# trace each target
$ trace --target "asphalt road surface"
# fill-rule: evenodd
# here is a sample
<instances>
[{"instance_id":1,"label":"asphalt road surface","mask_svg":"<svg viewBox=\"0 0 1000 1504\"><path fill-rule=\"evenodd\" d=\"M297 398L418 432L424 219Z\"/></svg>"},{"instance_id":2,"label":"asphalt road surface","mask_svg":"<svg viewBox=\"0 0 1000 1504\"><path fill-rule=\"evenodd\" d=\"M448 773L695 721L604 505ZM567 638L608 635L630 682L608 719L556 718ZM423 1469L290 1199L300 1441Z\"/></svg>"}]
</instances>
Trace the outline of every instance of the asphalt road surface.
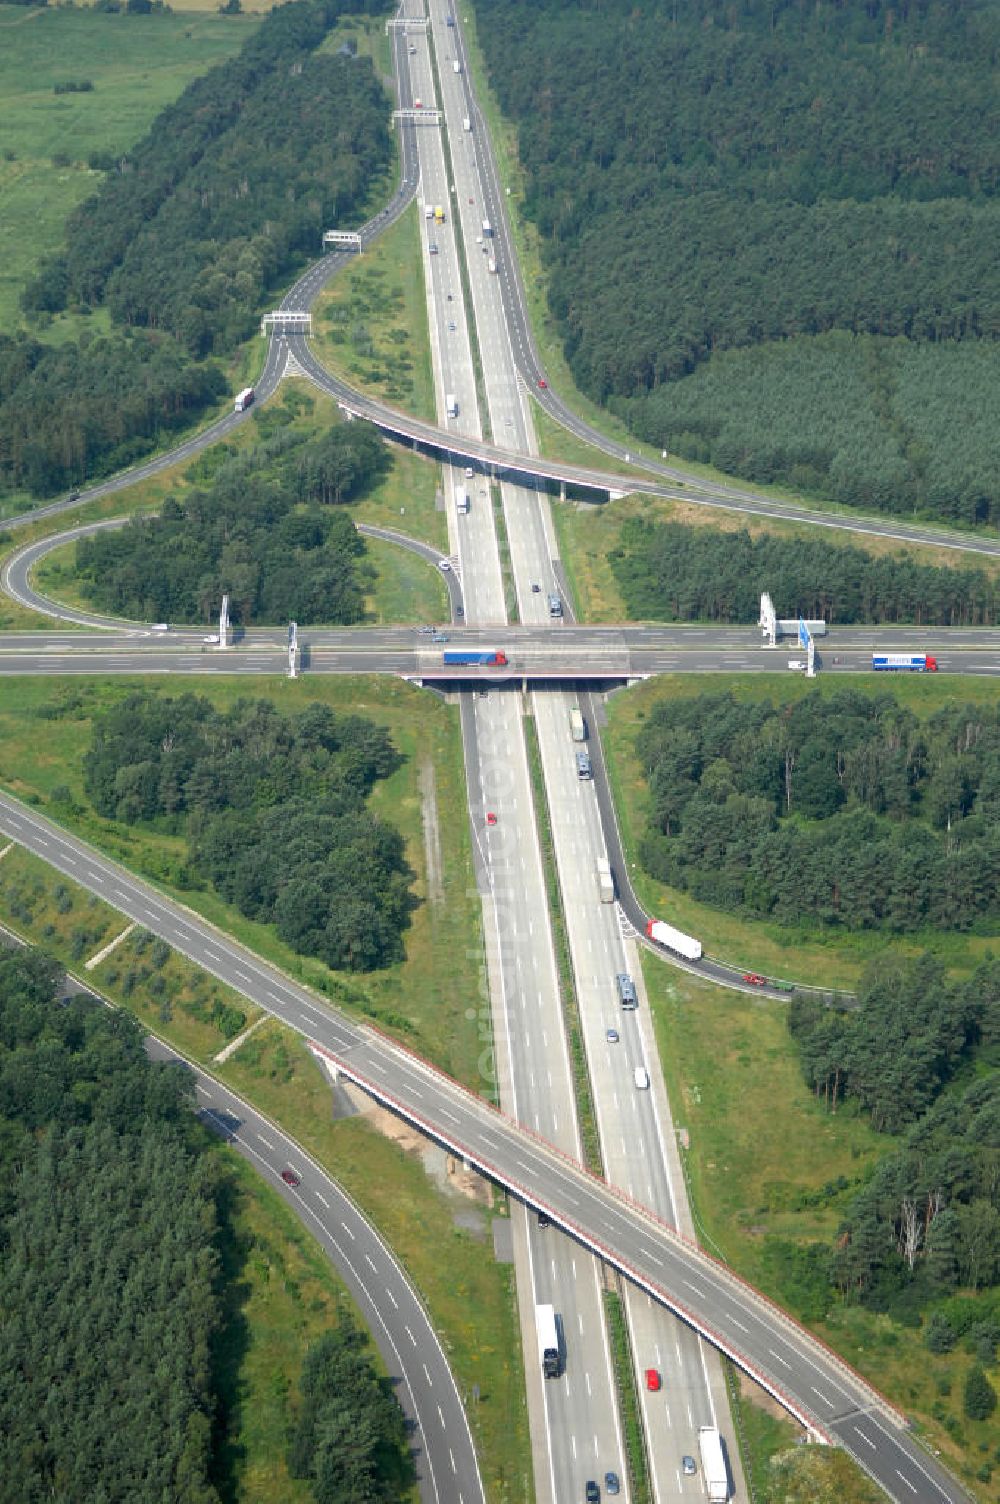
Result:
<instances>
[{"instance_id":1,"label":"asphalt road surface","mask_svg":"<svg viewBox=\"0 0 1000 1504\"><path fill-rule=\"evenodd\" d=\"M281 1195L309 1234L321 1245L350 1291L369 1328L407 1422L409 1447L423 1504L483 1504L484 1496L474 1446L457 1386L435 1332L415 1290L389 1248L348 1195L300 1145L254 1107L155 1035L146 1033L144 1043L149 1058L177 1065L191 1076L197 1116L249 1163L258 1175ZM64 979L65 996L82 995L105 1001L70 975ZM24 942L8 931L0 930L0 945L22 946ZM281 1176L290 1169L300 1180L292 1187Z\"/></svg>"},{"instance_id":2,"label":"asphalt road surface","mask_svg":"<svg viewBox=\"0 0 1000 1504\"><path fill-rule=\"evenodd\" d=\"M322 1048L343 1073L535 1207L546 1208L553 1220L720 1346L819 1435L839 1440L894 1499L920 1504L963 1500L962 1490L921 1447L893 1410L844 1364L783 1313L645 1209L587 1174L580 1165L373 1031L360 1027L200 918L7 795L0 795L0 830L152 932Z\"/></svg>"}]
</instances>

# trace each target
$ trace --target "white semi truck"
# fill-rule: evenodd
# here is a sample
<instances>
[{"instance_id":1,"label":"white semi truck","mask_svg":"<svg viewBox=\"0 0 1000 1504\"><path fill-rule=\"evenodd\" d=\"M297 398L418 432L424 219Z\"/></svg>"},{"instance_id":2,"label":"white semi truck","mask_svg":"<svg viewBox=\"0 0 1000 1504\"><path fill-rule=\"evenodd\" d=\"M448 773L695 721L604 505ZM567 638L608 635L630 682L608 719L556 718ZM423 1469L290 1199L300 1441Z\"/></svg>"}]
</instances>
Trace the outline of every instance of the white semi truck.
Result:
<instances>
[{"instance_id":1,"label":"white semi truck","mask_svg":"<svg viewBox=\"0 0 1000 1504\"><path fill-rule=\"evenodd\" d=\"M726 1504L729 1497L728 1482L728 1474L719 1431L715 1426L701 1426L699 1430L699 1446L702 1469L702 1478L709 1504Z\"/></svg>"},{"instance_id":2,"label":"white semi truck","mask_svg":"<svg viewBox=\"0 0 1000 1504\"><path fill-rule=\"evenodd\" d=\"M701 960L703 950L701 942L670 925L662 921L649 920L647 924L647 937L690 961Z\"/></svg>"},{"instance_id":3,"label":"white semi truck","mask_svg":"<svg viewBox=\"0 0 1000 1504\"><path fill-rule=\"evenodd\" d=\"M549 1304L538 1304L536 1308L536 1327L541 1367L545 1378L555 1378L561 1374L561 1360L558 1328L554 1307Z\"/></svg>"}]
</instances>

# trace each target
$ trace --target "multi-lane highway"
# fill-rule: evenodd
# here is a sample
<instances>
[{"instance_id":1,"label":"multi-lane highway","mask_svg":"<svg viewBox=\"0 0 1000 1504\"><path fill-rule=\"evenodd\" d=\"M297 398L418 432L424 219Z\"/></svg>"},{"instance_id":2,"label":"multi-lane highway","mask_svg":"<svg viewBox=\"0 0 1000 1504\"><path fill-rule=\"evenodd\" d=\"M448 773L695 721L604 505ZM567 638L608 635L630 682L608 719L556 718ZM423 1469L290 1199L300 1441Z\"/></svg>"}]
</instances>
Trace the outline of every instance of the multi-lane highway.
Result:
<instances>
[{"instance_id":1,"label":"multi-lane highway","mask_svg":"<svg viewBox=\"0 0 1000 1504\"><path fill-rule=\"evenodd\" d=\"M604 845L621 862L605 780L584 789L571 773L566 744L566 695L534 694L533 707L553 829L586 1047L608 1177L653 1212L642 1210L580 1171L578 1140L518 697L501 692L507 682L629 679L665 671L774 668L782 655L761 652L757 634L737 629L576 629L547 618L547 595L562 576L544 500L517 480L534 475L612 490L634 489L635 479L536 459L526 389L565 423L628 463L637 458L581 426L541 383L488 139L471 93L459 27L447 27L442 0L432 0L430 36L394 35L401 104L419 96L443 108L451 159L435 129L402 126L403 179L391 205L362 231L367 240L403 211L419 184L422 202L445 207L444 221L422 219L424 261L440 413L438 425L419 424L357 395L321 369L303 338L272 339L258 393L271 393L291 359L347 409L457 462L448 474L449 520L455 566L447 574L453 618L463 606L472 630L447 629L452 640L504 648L510 661L502 674L446 670L440 645L417 633L310 633L302 663L309 672L392 672L421 682L478 682L479 694L461 696L471 806L503 802L501 826L477 827L504 1098L520 1125L498 1118L425 1066L348 1023L201 923L10 801L0 801L0 826L327 1048L342 1070L522 1195L688 1322L676 1338L677 1388L686 1398L688 1437L712 1409L711 1388L692 1330L704 1331L821 1435L840 1439L895 1498L935 1501L961 1495L867 1387L806 1335L672 1232L686 1221L670 1180L669 1108L656 1092L640 1101L628 1085L634 1062L654 1057L644 1014L630 1020L616 1049L606 1048L607 983L630 956L612 909L599 909L584 874ZM536 1298L556 1297L575 1346L573 1370L559 1387L544 1385L547 1463L554 1500L610 1465L622 1472L614 1394L596 1280L581 1251L522 1224L519 1245ZM99 648L85 631L0 638L0 672L278 672L287 660L282 636L255 632L223 651L196 632L163 633L53 608L33 593L24 556L4 570L5 587L29 605L77 626L105 629ZM658 465L663 480L642 486L710 504L996 554L1000 542L887 522L812 514L735 488L710 486ZM997 672L990 637L951 637L947 651L924 631L912 645L935 650L944 671ZM29 514L32 519L125 486L214 442L244 417L233 413L174 452L69 502ZM505 478L502 501L522 628L509 628L491 498L479 474ZM825 648L828 672L865 667L872 649L906 645L898 630ZM655 1491L673 1490L670 1467L691 1440L665 1442L647 1409ZM286 296L284 308L306 307L344 256L318 261ZM657 1366L674 1362L657 1346L660 1317L631 1300L632 1340L656 1345ZM469 319L475 326L491 441L482 436ZM473 498L467 515L452 510L454 488L466 482ZM621 868L618 885L624 909L635 904ZM554 1143L566 1158L525 1134L524 1126ZM530 1367L531 1322L524 1318Z\"/></svg>"},{"instance_id":2,"label":"multi-lane highway","mask_svg":"<svg viewBox=\"0 0 1000 1504\"><path fill-rule=\"evenodd\" d=\"M303 670L315 673L385 673L430 684L520 687L524 683L564 680L599 685L633 681L665 673L788 673L787 662L796 649L764 650L756 629L739 627L577 627L567 623L555 634L539 621L502 628L444 626L432 631L414 627L322 628L299 630ZM233 645L220 651L212 633L201 629L157 630L121 623L98 636L86 631L0 632L0 673L281 672L287 665L287 629L258 628L239 633ZM993 676L1000 672L1000 640L988 629L967 628L936 629L845 627L832 631L816 659L824 675L871 674L873 652L933 652L941 674ZM507 661L502 665L457 665L444 662L445 651L502 649Z\"/></svg>"},{"instance_id":3,"label":"multi-lane highway","mask_svg":"<svg viewBox=\"0 0 1000 1504\"><path fill-rule=\"evenodd\" d=\"M72 880L91 891L322 1048L342 1072L534 1206L543 1208L584 1247L594 1249L653 1297L705 1333L821 1436L838 1439L893 1498L913 1504L956 1504L965 1497L959 1486L925 1453L898 1415L859 1377L804 1330L640 1204L587 1173L580 1164L374 1031L362 1028L205 921L16 800L0 794L0 829Z\"/></svg>"},{"instance_id":4,"label":"multi-lane highway","mask_svg":"<svg viewBox=\"0 0 1000 1504\"><path fill-rule=\"evenodd\" d=\"M177 1066L190 1075L197 1115L212 1131L220 1135L289 1206L309 1234L320 1243L358 1304L380 1353L409 1427L409 1447L423 1504L482 1504L484 1494L471 1434L456 1384L428 1315L397 1259L347 1193L296 1140L219 1080L155 1035L144 1035L148 1058ZM105 1000L70 974L61 983L60 997L84 996L109 1007ZM0 926L0 946L19 947L26 942ZM297 1185L283 1179L287 1170L297 1177Z\"/></svg>"},{"instance_id":5,"label":"multi-lane highway","mask_svg":"<svg viewBox=\"0 0 1000 1504\"><path fill-rule=\"evenodd\" d=\"M518 946L533 960L545 899L542 874L531 872L530 896L524 866L534 866L536 797L543 798L548 807L575 997L604 1169L609 1179L677 1225L684 1227L687 1210L668 1105L648 1028L649 1012L623 1013L616 992L616 975L638 970L633 948L624 941L615 910L599 900L595 878L596 862L606 851L597 802L578 775L568 721L574 693L551 682L532 686L530 698L502 697L507 722L497 746L504 768L524 765L524 718L533 724L544 794L530 788L498 793L499 826L489 829L488 840L504 852L510 904L519 913ZM474 110L459 16L449 29L445 0L431 0L430 8L450 150L452 210L459 227L481 366L481 396L494 442L532 456L537 452L531 408L519 375L508 311L511 265L502 248L508 237L503 201L491 190L483 129L464 130ZM696 1450L697 1426L717 1422L729 1432L729 1410L717 1357L703 1352L697 1338L632 1288L626 1287L626 1314L653 1496L658 1499L693 1497L701 1483L683 1472L683 1455ZM508 591L516 598L518 619L556 657L571 607L563 597L558 546L547 497L514 471L501 476L500 493L509 558ZM554 1056L566 1054L565 1026L555 989L536 986L537 969L519 976L499 1000L507 1033L514 1041L517 1117L541 1131L554 1103L563 1121L573 1092L553 1067ZM559 1422L586 1436L605 1420L599 1394L579 1395ZM559 1308L580 1286L577 1278L540 1293ZM633 1071L648 1061L654 1089L637 1093ZM644 1381L650 1366L662 1374L663 1390L654 1394ZM736 1493L743 1494L737 1451L729 1435ZM585 1480L570 1470L555 1500ZM552 970L551 939L545 934L548 973ZM595 1473L601 1473L601 1449L595 1445Z\"/></svg>"},{"instance_id":6,"label":"multi-lane highway","mask_svg":"<svg viewBox=\"0 0 1000 1504\"><path fill-rule=\"evenodd\" d=\"M497 1087L510 1114L544 1134L575 1159L581 1155L572 1072L563 1027L548 907L518 696L487 691L461 695L461 721L489 970ZM481 314L492 276L475 238L484 241L474 182L469 181L470 134L463 131L464 91L443 9L432 5L429 30L407 40L415 91L441 109L448 126L445 134L423 131L418 138L422 251L440 423L479 442L484 430L513 419L515 402L502 386L494 354L496 331L487 332ZM531 1428L536 1497L544 1504L582 1497L586 1481L613 1470L629 1492L618 1416L616 1387L605 1328L598 1264L518 1211L513 1218L515 1262ZM443 469L453 574L461 579L466 619L473 623L505 623L508 605L490 487L461 464ZM557 1384L541 1379L534 1314L538 1303L553 1304L562 1321L567 1343L566 1371ZM473 333L479 353L487 402L481 405L473 356ZM485 822L486 808L504 812L497 827Z\"/></svg>"}]
</instances>

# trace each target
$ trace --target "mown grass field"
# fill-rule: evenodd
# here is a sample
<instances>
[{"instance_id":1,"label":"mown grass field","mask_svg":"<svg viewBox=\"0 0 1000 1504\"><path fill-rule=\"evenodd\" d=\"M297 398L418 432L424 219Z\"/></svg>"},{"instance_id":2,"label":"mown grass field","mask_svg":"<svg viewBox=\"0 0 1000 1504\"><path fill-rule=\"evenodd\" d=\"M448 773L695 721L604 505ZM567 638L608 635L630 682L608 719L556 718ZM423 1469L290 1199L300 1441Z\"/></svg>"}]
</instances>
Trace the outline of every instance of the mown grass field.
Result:
<instances>
[{"instance_id":1,"label":"mown grass field","mask_svg":"<svg viewBox=\"0 0 1000 1504\"><path fill-rule=\"evenodd\" d=\"M160 691L174 696L193 691L224 707L243 697L267 697L283 712L296 713L312 702L326 703L336 711L359 714L387 727L405 759L401 768L375 790L371 806L402 832L419 902L405 938L406 962L365 976L331 972L317 961L293 954L267 927L244 919L209 890L184 889L182 899L198 912L357 1015L374 1018L476 1090L480 1090L478 1009L482 948L479 903L474 890L458 715L441 701L393 679L321 677L275 680L241 676L189 679L175 675ZM91 717L104 706L143 686L143 681L35 678L6 678L0 708L0 782L20 797L35 798L53 816L141 874L175 889L187 881L185 837L156 830L124 827L98 817L90 808L83 790L81 759L89 743ZM425 816L440 855L439 888L429 881L424 830ZM71 801L52 802L64 790Z\"/></svg>"},{"instance_id":2,"label":"mown grass field","mask_svg":"<svg viewBox=\"0 0 1000 1504\"><path fill-rule=\"evenodd\" d=\"M650 878L639 866L635 854L647 821L647 787L635 750L635 739L652 705L660 700L732 692L739 700L765 698L781 705L813 691L829 695L851 683L870 693L891 693L921 717L948 703L995 704L1000 690L991 679L981 678L958 681L930 676L880 676L877 685L871 675L833 680L818 678L811 687L800 675L665 675L612 697L607 706L608 724L604 736L619 823L635 890L648 911L699 937L707 953L743 968L774 977L837 989L852 989L863 966L886 948L884 932L838 933L804 925L799 929L753 921L711 907ZM903 955L929 950L956 971L970 972L998 941L997 935L949 933L931 930L890 937L894 952Z\"/></svg>"},{"instance_id":3,"label":"mown grass field","mask_svg":"<svg viewBox=\"0 0 1000 1504\"><path fill-rule=\"evenodd\" d=\"M64 531L83 522L156 510L168 494L182 501L191 490L203 485L211 467L218 463L220 448L235 454L253 446L273 422L272 413L280 415L280 423L308 433L340 421L335 404L302 381L283 382L278 398L260 408L223 446L215 446L193 462L185 461L120 492L88 503L61 516L45 519L0 536L0 561L30 541ZM401 446L389 446L393 466L383 481L349 510L354 521L387 527L448 551L446 513L439 507L440 469L436 463ZM446 587L435 569L402 548L370 538L367 549L379 577L367 607L378 624L400 624L449 619ZM41 592L83 610L96 609L78 588L74 575L74 543L56 548L35 567L34 580ZM0 594L0 629L65 629L60 623L24 609Z\"/></svg>"},{"instance_id":4,"label":"mown grass field","mask_svg":"<svg viewBox=\"0 0 1000 1504\"><path fill-rule=\"evenodd\" d=\"M786 1024L785 1004L729 991L680 973L644 953L642 964L675 1126L688 1132L690 1147L682 1152L686 1180L702 1244L794 1313L802 1312L803 1290L784 1248L814 1244L830 1249L845 1209L880 1157L894 1150L897 1140L876 1134L851 1104L830 1116L806 1087ZM819 1334L915 1420L982 1499L1000 1499L1000 1479L987 1485L976 1475L984 1460L998 1462L996 1423L967 1421L962 1411L962 1385L973 1358L960 1347L943 1357L928 1353L919 1331L832 1297L824 1320L812 1323ZM755 1428L750 1452L769 1449L768 1427L747 1413Z\"/></svg>"},{"instance_id":5,"label":"mown grass field","mask_svg":"<svg viewBox=\"0 0 1000 1504\"><path fill-rule=\"evenodd\" d=\"M160 110L175 99L192 79L238 51L258 23L252 16L223 17L214 3L206 14L117 15L84 8L0 6L0 114L4 123L0 156L0 329L11 330L21 323L18 296L42 256L61 245L65 220L71 210L98 187L104 175L87 167L92 153L122 154L143 136ZM88 80L94 85L90 92L54 93L55 84Z\"/></svg>"},{"instance_id":6,"label":"mown grass field","mask_svg":"<svg viewBox=\"0 0 1000 1504\"><path fill-rule=\"evenodd\" d=\"M380 398L416 416L434 421L436 412L426 310L418 205L413 203L364 255L348 265L321 294L314 308L314 350L325 365L363 391Z\"/></svg>"}]
</instances>

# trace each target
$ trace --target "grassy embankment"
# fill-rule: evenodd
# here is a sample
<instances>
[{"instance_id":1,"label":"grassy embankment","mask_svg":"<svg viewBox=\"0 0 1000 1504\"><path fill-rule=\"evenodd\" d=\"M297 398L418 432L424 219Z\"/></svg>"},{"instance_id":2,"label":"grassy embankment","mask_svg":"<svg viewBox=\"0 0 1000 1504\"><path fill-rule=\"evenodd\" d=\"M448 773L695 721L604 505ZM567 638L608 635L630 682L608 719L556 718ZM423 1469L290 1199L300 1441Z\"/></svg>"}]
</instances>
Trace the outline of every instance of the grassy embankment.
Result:
<instances>
[{"instance_id":1,"label":"grassy embankment","mask_svg":"<svg viewBox=\"0 0 1000 1504\"><path fill-rule=\"evenodd\" d=\"M0 112L5 124L0 166L0 329L11 331L23 323L18 296L43 255L60 246L67 214L98 188L104 174L87 166L92 153L122 154L143 136L159 112L175 99L192 79L239 50L258 23L253 17L221 17L214 3L210 13L194 17L168 13L144 16L107 13L85 8L52 9L0 6ZM65 315L40 331L37 319L24 324L33 332L58 341L79 330L80 319ZM54 93L57 83L89 81L94 85L90 91Z\"/></svg>"},{"instance_id":2,"label":"grassy embankment","mask_svg":"<svg viewBox=\"0 0 1000 1504\"><path fill-rule=\"evenodd\" d=\"M489 1257L479 1234L456 1224L454 1199L432 1189L420 1164L358 1119L331 1122L328 1085L298 1036L266 1021L218 1072L315 1153L372 1217L407 1266L428 1305L466 1395L478 1384L481 1398L470 1414L491 1500L531 1500L531 1484L522 1463L529 1454L511 1272ZM297 681L283 684L205 680L185 685L223 705L248 692L270 695L286 710L318 699L389 724L409 762L382 787L374 802L404 833L419 892L427 889L418 769L434 763L443 898L417 909L403 965L368 978L336 976L289 953L268 931L241 919L209 894L184 891L185 902L353 1011L399 1028L405 1039L476 1088L480 1087L478 989L483 961L464 814L460 741L453 716L435 700L414 713L415 692L396 685ZM183 841L160 833L125 831L84 811L79 770L93 708L126 689L125 685L14 680L0 712L0 779L144 874L168 880L183 862ZM207 1065L229 1039L259 1016L246 1002L176 956L154 956L153 944L133 933L93 973L94 983L191 1056ZM121 916L62 881L40 862L15 848L0 861L0 914L24 935L77 965L124 929ZM22 890L40 888L27 917ZM37 711L55 704L63 712L51 720ZM16 913L8 911L12 884Z\"/></svg>"},{"instance_id":3,"label":"grassy embankment","mask_svg":"<svg viewBox=\"0 0 1000 1504\"><path fill-rule=\"evenodd\" d=\"M197 693L221 708L245 697L264 697L289 714L317 701L344 713L357 713L387 727L404 757L403 767L375 789L371 807L402 831L420 902L406 937L407 962L366 976L330 972L320 962L295 955L268 927L248 921L209 890L182 889L186 904L344 1007L399 1031L402 1038L474 1088L479 1088L477 1016L467 1017L470 1000L477 997L481 943L478 903L474 897L458 718L439 700L395 680L321 677L277 681L243 676L186 678L174 675L164 694ZM0 781L17 796L37 799L54 817L142 875L175 888L193 879L187 873L185 837L149 828L128 828L95 815L83 791L81 760L89 743L91 715L143 684L135 680L14 678L5 680L0 715ZM427 876L427 845L440 869L436 883ZM61 788L70 798L52 804ZM433 782L433 801L423 793ZM424 818L432 838L425 843Z\"/></svg>"},{"instance_id":4,"label":"grassy embankment","mask_svg":"<svg viewBox=\"0 0 1000 1504\"><path fill-rule=\"evenodd\" d=\"M803 1311L816 1294L794 1249L815 1243L829 1248L851 1197L896 1141L876 1134L849 1104L830 1117L806 1089L786 1026L786 1005L709 986L644 955L643 964L675 1123L691 1136L684 1165L700 1235L707 1246L793 1311ZM960 1349L942 1358L928 1354L918 1332L860 1308L842 1306L831 1296L830 1309L818 1327L820 1334L916 1419L929 1438L984 1499L1000 1496L978 1473L993 1462L989 1425L969 1422L961 1411L962 1384L973 1357ZM885 936L863 935L824 940L815 930L798 933L721 913L654 882L634 867L631 876L645 905L701 937L708 950L768 974L849 988L866 960L884 950ZM647 684L611 700L607 740L625 846L633 851L645 817L645 786L634 753L634 738L654 700L704 692L705 682L675 678ZM993 704L998 690L990 681L975 681L958 689L946 680L914 679L881 685L921 716L956 698ZM929 948L957 970L968 971L991 945L988 937L930 934L892 939L901 954ZM739 698L765 696L781 704L809 692L809 685L778 676L764 680L713 676L710 689L731 689ZM745 1416L752 1471L766 1478L760 1454L781 1443L750 1409ZM820 693L837 687L820 681Z\"/></svg>"},{"instance_id":5,"label":"grassy embankment","mask_svg":"<svg viewBox=\"0 0 1000 1504\"><path fill-rule=\"evenodd\" d=\"M574 605L580 620L592 623L617 623L632 620L624 602L608 556L618 546L622 525L631 518L707 527L718 533L745 530L755 537L767 532L786 539L817 539L817 529L811 525L759 518L734 512L700 507L693 503L638 494L605 504L555 503L553 509L561 558L569 577ZM967 554L954 549L927 545L903 545L897 540L824 528L820 535L824 543L860 549L877 557L904 557L918 564L947 568L977 568L993 578L1000 572L1000 558Z\"/></svg>"},{"instance_id":6,"label":"grassy embankment","mask_svg":"<svg viewBox=\"0 0 1000 1504\"><path fill-rule=\"evenodd\" d=\"M321 294L314 308L313 349L325 366L360 390L431 422L436 416L417 205L413 203L363 256L351 262Z\"/></svg>"},{"instance_id":7,"label":"grassy embankment","mask_svg":"<svg viewBox=\"0 0 1000 1504\"><path fill-rule=\"evenodd\" d=\"M646 823L647 789L634 749L635 739L652 705L662 699L679 699L707 693L731 692L740 700L766 698L779 705L813 692L830 695L859 680L819 679L811 686L800 675L717 675L665 676L613 697L608 706L609 725L606 737L619 822L629 862L631 880L646 909L699 936L707 952L752 971L832 988L852 989L863 966L886 948L886 935L880 932L828 933L817 926L802 925L801 929L753 921L713 908L650 878L637 864L636 850ZM929 715L947 703L996 704L998 689L988 678L963 681L921 676L893 677L887 684L883 675L877 684L866 678L861 686L870 693L892 693L918 716ZM899 955L931 950L947 965L961 971L972 970L990 948L997 948L997 935L947 933L931 930L892 937L892 946Z\"/></svg>"},{"instance_id":8,"label":"grassy embankment","mask_svg":"<svg viewBox=\"0 0 1000 1504\"><path fill-rule=\"evenodd\" d=\"M417 1158L384 1138L360 1118L332 1122L328 1082L299 1037L270 1020L221 1066L213 1058L242 1028L262 1017L244 998L137 929L87 976L96 988L250 1099L307 1148L349 1192L382 1231L420 1289L466 1398L478 1384L481 1398L469 1412L490 1500L530 1502L530 1486L510 1459L527 1456L526 1421L511 1272L483 1254L488 1225L470 1231L455 1218L467 1204L431 1184ZM305 1347L328 1321L330 1302L312 1287L323 1277L335 1294L340 1289L323 1256L277 1198L237 1161L241 1200L251 1211L246 1266L235 1273L246 1299L239 1309L253 1339L227 1355L222 1376L236 1412L227 1439L245 1496L266 1501L302 1497L286 1478L282 1453L288 1424L288 1393ZM84 975L83 962L123 932L126 922L121 915L16 846L0 860L0 920ZM272 1228L268 1224L273 1209L281 1212Z\"/></svg>"},{"instance_id":9,"label":"grassy embankment","mask_svg":"<svg viewBox=\"0 0 1000 1504\"><path fill-rule=\"evenodd\" d=\"M686 976L644 955L643 968L675 1124L689 1134L690 1146L681 1156L701 1241L795 1314L815 1295L793 1250L816 1243L831 1249L842 1214L881 1156L892 1151L898 1141L876 1134L850 1104L830 1116L804 1084L782 1004L721 989ZM976 1475L984 1462L999 1462L995 1424L969 1421L962 1411L962 1384L974 1358L960 1346L944 1357L928 1353L920 1332L859 1307L842 1305L833 1295L824 1320L811 1323L818 1334L915 1419L923 1433L984 1500L1000 1500L1000 1478L987 1484ZM763 1477L759 1455L787 1443L749 1406L744 1413L755 1474Z\"/></svg>"},{"instance_id":10,"label":"grassy embankment","mask_svg":"<svg viewBox=\"0 0 1000 1504\"><path fill-rule=\"evenodd\" d=\"M112 496L102 498L64 516L47 519L18 530L0 552L0 559L37 537L49 536L86 521L156 510L168 494L182 500L193 489L203 484L209 468L217 463L221 448L233 454L252 446L280 413L279 422L308 433L338 420L335 404L303 381L283 382L279 396L255 411L254 419L240 427L224 446L215 446L194 462L184 462ZM447 549L445 517L436 508L436 465L401 447L393 447L391 472L369 495L349 509L354 520L392 528ZM377 573L376 587L365 604L373 622L388 625L448 618L447 593L438 571L401 547L371 538L366 544ZM53 550L36 568L32 579L42 592L81 610L95 609L77 586L74 567L75 544L70 543ZM43 628L58 625L0 597L0 629Z\"/></svg>"}]
</instances>

